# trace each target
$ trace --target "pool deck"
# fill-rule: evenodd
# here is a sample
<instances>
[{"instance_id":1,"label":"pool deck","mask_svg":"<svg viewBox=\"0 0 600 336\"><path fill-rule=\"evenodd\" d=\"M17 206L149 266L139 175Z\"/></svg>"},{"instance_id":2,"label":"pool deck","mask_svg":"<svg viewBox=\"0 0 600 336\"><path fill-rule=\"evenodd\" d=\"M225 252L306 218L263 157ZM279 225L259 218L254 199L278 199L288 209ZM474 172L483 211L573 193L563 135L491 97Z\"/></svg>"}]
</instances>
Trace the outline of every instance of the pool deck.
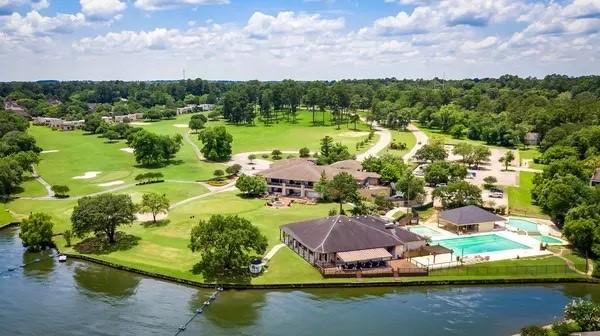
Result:
<instances>
[{"instance_id":1,"label":"pool deck","mask_svg":"<svg viewBox=\"0 0 600 336\"><path fill-rule=\"evenodd\" d=\"M547 256L553 254L547 250L540 250L540 242L534 238L527 235L522 235L509 231L502 230L496 231L463 235L456 235L449 232L447 235L434 237L432 240L432 244L439 240L446 239L470 237L495 234L499 236L529 247L529 249L512 249L499 251L470 254L465 254L462 261L466 264L488 261L506 260L526 257ZM413 259L424 265L428 265L433 268L450 267L459 266L456 262L456 255L440 255L435 257L435 263L433 256L418 257ZM448 232L438 228L434 228L438 231ZM430 223L428 226L433 229Z\"/></svg>"}]
</instances>

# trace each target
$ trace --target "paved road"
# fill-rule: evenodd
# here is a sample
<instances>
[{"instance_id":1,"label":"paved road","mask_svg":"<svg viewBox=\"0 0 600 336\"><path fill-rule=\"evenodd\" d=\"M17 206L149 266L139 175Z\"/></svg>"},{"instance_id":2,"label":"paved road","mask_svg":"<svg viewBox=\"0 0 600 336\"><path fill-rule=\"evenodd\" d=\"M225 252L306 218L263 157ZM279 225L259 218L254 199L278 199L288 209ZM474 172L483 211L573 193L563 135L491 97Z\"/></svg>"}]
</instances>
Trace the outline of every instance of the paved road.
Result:
<instances>
[{"instance_id":1,"label":"paved road","mask_svg":"<svg viewBox=\"0 0 600 336\"><path fill-rule=\"evenodd\" d=\"M426 134L413 124L410 124L407 128L407 130L411 131L415 137L416 139L415 146L407 153L403 156L403 158L404 162L408 162L412 160L412 158L418 150L426 144L427 144L429 138Z\"/></svg>"},{"instance_id":2,"label":"paved road","mask_svg":"<svg viewBox=\"0 0 600 336\"><path fill-rule=\"evenodd\" d=\"M379 135L378 141L372 146L364 152L357 155L356 159L361 162L368 157L373 156L377 156L379 152L380 152L388 147L392 140L392 136L389 130L378 125L374 124L375 133Z\"/></svg>"},{"instance_id":3,"label":"paved road","mask_svg":"<svg viewBox=\"0 0 600 336\"><path fill-rule=\"evenodd\" d=\"M32 174L36 179L39 183L43 185L47 191L47 195L46 198L54 198L55 194L52 189L51 185L40 176L38 174L35 165L31 165L32 170Z\"/></svg>"}]
</instances>

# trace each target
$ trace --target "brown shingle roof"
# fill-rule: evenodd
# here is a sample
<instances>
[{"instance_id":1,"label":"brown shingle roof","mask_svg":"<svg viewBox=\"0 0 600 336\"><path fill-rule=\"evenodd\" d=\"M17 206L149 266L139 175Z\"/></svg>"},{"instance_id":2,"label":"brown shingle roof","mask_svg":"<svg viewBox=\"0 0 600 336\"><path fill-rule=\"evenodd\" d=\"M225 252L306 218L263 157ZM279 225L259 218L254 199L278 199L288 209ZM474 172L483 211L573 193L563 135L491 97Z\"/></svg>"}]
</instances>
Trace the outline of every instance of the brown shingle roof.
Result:
<instances>
[{"instance_id":1,"label":"brown shingle roof","mask_svg":"<svg viewBox=\"0 0 600 336\"><path fill-rule=\"evenodd\" d=\"M362 181L368 178L378 178L381 176L376 173L343 169L337 168L332 165L328 166L319 166L308 160L302 159L292 159L278 162L273 164L270 168L260 172L257 174L267 178L317 182L320 178L322 173L324 172L327 178L331 179L336 175L342 172L346 172L352 175L357 180Z\"/></svg>"},{"instance_id":2,"label":"brown shingle roof","mask_svg":"<svg viewBox=\"0 0 600 336\"><path fill-rule=\"evenodd\" d=\"M360 216L350 217L339 215L334 216L288 224L281 227L283 231L289 234L313 251L321 253L333 253L337 252L361 250L400 245L408 241L423 240L420 236L405 230L390 230L385 228L386 221L372 216Z\"/></svg>"},{"instance_id":3,"label":"brown shingle roof","mask_svg":"<svg viewBox=\"0 0 600 336\"><path fill-rule=\"evenodd\" d=\"M504 221L505 219L497 215L473 205L463 207L444 211L440 213L439 218L450 222L456 225L464 225L469 224L489 222Z\"/></svg>"},{"instance_id":4,"label":"brown shingle roof","mask_svg":"<svg viewBox=\"0 0 600 336\"><path fill-rule=\"evenodd\" d=\"M356 160L342 160L344 161L339 161L332 164L329 166L331 167L339 169L349 170L358 171L362 171L363 167L362 168L362 163Z\"/></svg>"}]
</instances>

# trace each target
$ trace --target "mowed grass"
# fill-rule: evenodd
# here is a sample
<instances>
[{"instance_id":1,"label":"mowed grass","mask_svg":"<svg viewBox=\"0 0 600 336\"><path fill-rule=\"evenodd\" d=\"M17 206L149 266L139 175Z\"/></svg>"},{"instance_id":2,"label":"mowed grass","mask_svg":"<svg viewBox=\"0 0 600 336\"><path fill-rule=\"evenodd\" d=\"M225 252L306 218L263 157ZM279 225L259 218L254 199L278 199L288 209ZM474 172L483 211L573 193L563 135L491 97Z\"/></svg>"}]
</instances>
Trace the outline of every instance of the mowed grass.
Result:
<instances>
[{"instance_id":1,"label":"mowed grass","mask_svg":"<svg viewBox=\"0 0 600 336\"><path fill-rule=\"evenodd\" d=\"M511 186L508 187L508 195L509 209L511 214L525 216L543 218L548 218L548 216L542 213L541 209L533 203L531 192L533 188L533 178L536 173L521 171L519 174L519 187Z\"/></svg>"},{"instance_id":2,"label":"mowed grass","mask_svg":"<svg viewBox=\"0 0 600 336\"><path fill-rule=\"evenodd\" d=\"M16 199L4 205L19 215L19 219L26 217L32 212L43 212L48 214L52 217L54 224L53 233L61 233L71 228L70 218L73 208L77 203L77 199L46 200ZM118 194L126 194L130 195L135 203L141 202L141 198L144 193L153 192L165 194L172 204L179 201L195 196L201 195L209 191L201 184L165 182L164 183L150 184L139 186L132 186L114 192Z\"/></svg>"},{"instance_id":3,"label":"mowed grass","mask_svg":"<svg viewBox=\"0 0 600 336\"><path fill-rule=\"evenodd\" d=\"M135 175L150 170L137 166L133 154L120 150L128 145L123 141L111 143L94 135L86 135L80 131L64 132L54 131L47 127L33 126L28 132L36 138L39 146L46 150L58 150L58 152L47 153L41 154L41 160L38 166L38 173L49 183L66 185L71 189L70 196L77 196L112 189L120 185L100 186L102 184L121 180L125 184L134 183ZM186 180L192 181L211 177L214 170L224 166L220 164L202 162L197 159L190 144L184 143L172 163L164 167L152 169L161 172L165 175L165 179ZM74 179L74 177L83 175L87 172L101 172L96 177L88 179ZM33 186L24 185L25 193L21 196L38 194L39 190L34 192L29 189ZM171 126L172 131L165 124L164 129L170 130L165 134L172 134L185 131Z\"/></svg>"},{"instance_id":4,"label":"mowed grass","mask_svg":"<svg viewBox=\"0 0 600 336\"><path fill-rule=\"evenodd\" d=\"M546 165L534 163L533 161L534 159L540 156L541 156L541 154L537 148L530 147L526 149L518 149L520 150L518 152L522 167L525 160L529 160L528 167L527 165L528 168L537 169L543 169Z\"/></svg>"},{"instance_id":5,"label":"mowed grass","mask_svg":"<svg viewBox=\"0 0 600 336\"><path fill-rule=\"evenodd\" d=\"M150 226L137 223L130 226L123 226L119 230L140 238L137 245L125 251L118 251L107 254L92 255L93 257L107 261L117 263L147 271L201 281L201 276L191 272L193 265L199 261L201 254L191 252L188 247L191 228L198 223L200 219L208 219L212 214L238 215L250 220L268 239L269 249L279 243L279 226L288 223L327 216L328 211L338 205L329 203L313 205L294 204L291 208L275 209L265 206L265 200L247 199L239 197L236 192L224 192L200 199L171 210L168 217L169 221L166 225ZM308 273L296 268L301 266L304 261L300 259L297 265L285 265L276 261L270 269L274 276L292 277L304 275L311 278L310 265L307 269ZM59 238L58 243L60 247L65 250L63 241ZM66 247L66 251L73 252L73 250ZM289 276L290 271L295 272ZM290 266L291 270L285 270ZM260 281L260 277L255 280Z\"/></svg>"},{"instance_id":6,"label":"mowed grass","mask_svg":"<svg viewBox=\"0 0 600 336\"><path fill-rule=\"evenodd\" d=\"M392 154L396 156L402 156L409 152L416 144L416 138L413 133L409 131L405 131L391 130L393 142L397 144L401 144L402 143L406 144L406 149L402 150L398 150L390 149L389 146L382 152Z\"/></svg>"},{"instance_id":7,"label":"mowed grass","mask_svg":"<svg viewBox=\"0 0 600 336\"><path fill-rule=\"evenodd\" d=\"M5 203L0 203L0 228L5 226L13 222L15 219L12 215L8 210Z\"/></svg>"},{"instance_id":8,"label":"mowed grass","mask_svg":"<svg viewBox=\"0 0 600 336\"><path fill-rule=\"evenodd\" d=\"M47 195L47 191L43 185L34 178L28 175L21 184L19 191L15 193L15 196L22 197L41 197Z\"/></svg>"},{"instance_id":9,"label":"mowed grass","mask_svg":"<svg viewBox=\"0 0 600 336\"><path fill-rule=\"evenodd\" d=\"M369 126L361 122L357 123L357 130L354 130L354 124L342 124L339 129L330 123L330 112L325 112L327 125L312 125L312 112L305 110L300 110L294 123L287 121L281 113L278 123L266 125L257 118L255 125L236 125L228 124L224 121L209 121L207 126L223 125L233 137L232 149L234 153L257 151L270 151L274 149L285 150L297 150L303 147L307 147L312 151L318 151L320 146L320 140L326 136L331 136L335 141L347 146L351 153L356 152L356 143L368 138ZM322 121L322 113L316 113L316 121ZM193 133L192 137L200 147L201 143ZM360 150L366 150L366 146Z\"/></svg>"}]
</instances>

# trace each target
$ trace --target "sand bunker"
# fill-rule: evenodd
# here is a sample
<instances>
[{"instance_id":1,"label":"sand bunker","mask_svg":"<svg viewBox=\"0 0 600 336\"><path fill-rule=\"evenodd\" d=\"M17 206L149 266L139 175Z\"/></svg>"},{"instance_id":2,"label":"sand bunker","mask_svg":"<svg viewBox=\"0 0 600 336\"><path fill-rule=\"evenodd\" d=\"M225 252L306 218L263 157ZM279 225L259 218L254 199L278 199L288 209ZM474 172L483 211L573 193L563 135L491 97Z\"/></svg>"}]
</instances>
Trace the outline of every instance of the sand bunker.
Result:
<instances>
[{"instance_id":1,"label":"sand bunker","mask_svg":"<svg viewBox=\"0 0 600 336\"><path fill-rule=\"evenodd\" d=\"M132 148L127 147L126 148L122 148L119 150L129 153L134 153L134 149Z\"/></svg>"},{"instance_id":2,"label":"sand bunker","mask_svg":"<svg viewBox=\"0 0 600 336\"><path fill-rule=\"evenodd\" d=\"M120 180L116 181L113 181L100 184L98 184L98 186L103 187L108 187L118 185L124 184L124 181Z\"/></svg>"},{"instance_id":3,"label":"sand bunker","mask_svg":"<svg viewBox=\"0 0 600 336\"><path fill-rule=\"evenodd\" d=\"M144 125L148 125L150 123L144 122L131 122L128 124L132 125L136 125L140 126Z\"/></svg>"},{"instance_id":4,"label":"sand bunker","mask_svg":"<svg viewBox=\"0 0 600 336\"><path fill-rule=\"evenodd\" d=\"M190 127L186 124L175 124L172 126L179 128L187 128Z\"/></svg>"},{"instance_id":5,"label":"sand bunker","mask_svg":"<svg viewBox=\"0 0 600 336\"><path fill-rule=\"evenodd\" d=\"M85 172L84 175L80 176L76 176L72 178L74 179L88 179L95 178L98 174L102 173L98 171L91 171L89 172Z\"/></svg>"},{"instance_id":6,"label":"sand bunker","mask_svg":"<svg viewBox=\"0 0 600 336\"><path fill-rule=\"evenodd\" d=\"M45 150L40 152L41 154L50 153L55 153L60 151L58 150Z\"/></svg>"},{"instance_id":7,"label":"sand bunker","mask_svg":"<svg viewBox=\"0 0 600 336\"><path fill-rule=\"evenodd\" d=\"M143 222L153 221L153 218L152 213L138 213L136 214L135 215L137 220ZM160 213L156 215L156 219L157 221L162 220L167 218L168 214L169 213Z\"/></svg>"},{"instance_id":8,"label":"sand bunker","mask_svg":"<svg viewBox=\"0 0 600 336\"><path fill-rule=\"evenodd\" d=\"M345 137L349 137L353 138L366 136L370 133L366 132L345 132L343 133L342 133L338 136Z\"/></svg>"}]
</instances>

